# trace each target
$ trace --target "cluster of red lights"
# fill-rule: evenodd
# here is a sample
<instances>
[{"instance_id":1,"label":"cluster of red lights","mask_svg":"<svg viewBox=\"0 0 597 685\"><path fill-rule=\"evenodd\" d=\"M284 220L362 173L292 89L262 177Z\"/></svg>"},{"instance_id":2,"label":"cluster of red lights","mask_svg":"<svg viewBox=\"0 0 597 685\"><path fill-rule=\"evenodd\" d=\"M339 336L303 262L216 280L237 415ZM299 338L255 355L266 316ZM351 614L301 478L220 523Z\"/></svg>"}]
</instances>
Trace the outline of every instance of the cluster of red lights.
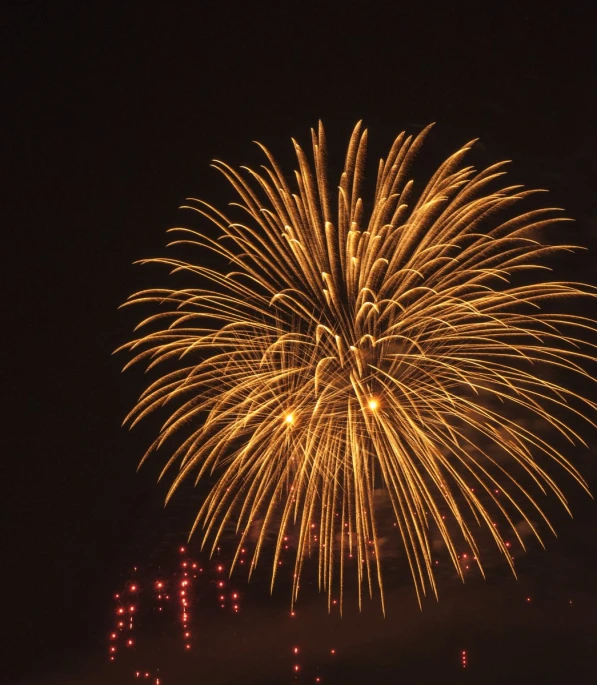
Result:
<instances>
[{"instance_id":1,"label":"cluster of red lights","mask_svg":"<svg viewBox=\"0 0 597 685\"><path fill-rule=\"evenodd\" d=\"M178 561L175 571L147 581L129 580L121 591L115 595L115 624L109 635L109 661L114 662L119 652L128 650L135 653L136 642L135 631L141 601L151 596L152 603L150 609L176 618L181 630L184 651L190 651L192 647L192 637L191 620L195 586L203 573L205 564L210 580L205 586L216 587L219 609L231 611L236 614L240 611L240 593L229 586L226 566L219 557L214 561L203 564L190 557L185 546L177 548ZM292 672L297 680L307 675L299 659L299 646L293 646ZM147 670L136 670L133 675L137 679L151 681L151 685L163 685L160 677ZM457 556L464 571L468 570L470 565L477 561L476 557L468 551ZM467 650L461 650L460 655L460 665L464 670L468 665ZM317 523L311 523L312 542L317 544ZM238 563L245 565L247 549L241 548ZM285 536L282 548L285 552L292 546L289 537ZM314 675L312 682L322 683L322 675ZM335 657L335 648L330 648L330 656ZM526 596L525 603L530 604L533 598ZM331 604L336 607L339 601L332 598ZM295 611L290 611L290 617L296 617ZM138 572L135 566L133 576ZM508 549L511 543L505 542Z\"/></svg>"},{"instance_id":2,"label":"cluster of red lights","mask_svg":"<svg viewBox=\"0 0 597 685\"><path fill-rule=\"evenodd\" d=\"M135 601L138 587L134 582L127 586L124 593L117 593L114 597L116 601L116 619L115 626L110 635L109 657L110 661L114 661L120 644L124 644L126 647L130 648L134 646L133 632L136 607Z\"/></svg>"},{"instance_id":3,"label":"cluster of red lights","mask_svg":"<svg viewBox=\"0 0 597 685\"><path fill-rule=\"evenodd\" d=\"M134 651L136 645L135 630L137 613L142 604L157 613L175 616L180 627L185 651L190 651L192 647L191 619L195 585L204 571L203 565L189 556L185 547L178 547L179 558L178 567L173 573L141 583L135 580L129 580L125 585L124 589L114 595L115 605L115 621L109 635L109 661L114 662L119 652L126 649ZM235 614L240 612L240 593L227 587L224 564L217 561L210 565L210 572L216 576L217 598L221 609L231 609ZM161 681L148 670L134 670L135 679L151 680L152 685L160 685ZM134 567L132 576L136 577L138 568Z\"/></svg>"},{"instance_id":4,"label":"cluster of red lights","mask_svg":"<svg viewBox=\"0 0 597 685\"><path fill-rule=\"evenodd\" d=\"M298 660L298 657L300 650L298 646L294 646L292 649L293 659L292 671L296 677L302 671L302 667ZM313 677L315 683L322 683L323 681L321 676L317 675ZM336 654L336 650L334 648L330 648L330 654L333 658Z\"/></svg>"}]
</instances>

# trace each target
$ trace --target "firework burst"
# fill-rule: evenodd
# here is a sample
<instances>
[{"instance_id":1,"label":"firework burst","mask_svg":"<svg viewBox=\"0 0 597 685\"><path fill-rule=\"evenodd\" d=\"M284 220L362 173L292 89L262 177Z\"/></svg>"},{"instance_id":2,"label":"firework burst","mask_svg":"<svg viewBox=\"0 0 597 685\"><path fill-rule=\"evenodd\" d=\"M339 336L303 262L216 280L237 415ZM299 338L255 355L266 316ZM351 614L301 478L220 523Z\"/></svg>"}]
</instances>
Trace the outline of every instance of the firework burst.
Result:
<instances>
[{"instance_id":1,"label":"firework burst","mask_svg":"<svg viewBox=\"0 0 597 685\"><path fill-rule=\"evenodd\" d=\"M549 526L539 499L551 491L567 509L567 502L548 465L559 465L586 489L586 483L553 440L545 440L545 427L574 444L582 441L572 426L597 406L545 371L589 377L580 365L592 357L586 338L594 323L559 306L564 298L594 295L585 284L538 280L542 258L572 246L546 246L536 238L542 229L563 219L554 208L512 211L533 192L514 185L490 190L504 173L501 162L480 172L461 164L470 143L448 158L419 191L407 173L429 129L412 138L401 133L379 166L371 211L366 211L362 196L367 134L358 124L352 134L338 188L329 184L324 127L312 132L313 161L293 140L299 167L291 184L269 151L260 145L269 163L260 172L213 163L235 189L242 218L234 221L208 203L193 199L186 206L218 227L218 238L186 228L173 228L185 248L197 247L230 265L228 274L211 266L203 255L200 265L167 257L150 260L197 277L197 288L144 290L132 296L126 304L152 303L160 309L141 322L141 336L124 346L137 362L166 370L147 388L126 420L133 425L163 406L171 410L148 454L176 439L164 469L179 464L168 498L187 477L213 479L195 523L214 547L230 523L237 530L239 551L253 537L252 570L270 533L274 533L273 585L285 536L292 527L297 545L293 601L297 596L304 559L313 551L312 521L317 521L319 582L331 598L335 582L342 590L348 559L354 557L359 588L378 584L383 604L379 515L374 494L383 489L390 503L419 598L435 586L430 531L441 540L460 574L454 531L446 524L446 512L482 571L482 560L476 538L484 528L512 567L505 531L523 544L520 521L541 541L540 520Z\"/></svg>"}]
</instances>

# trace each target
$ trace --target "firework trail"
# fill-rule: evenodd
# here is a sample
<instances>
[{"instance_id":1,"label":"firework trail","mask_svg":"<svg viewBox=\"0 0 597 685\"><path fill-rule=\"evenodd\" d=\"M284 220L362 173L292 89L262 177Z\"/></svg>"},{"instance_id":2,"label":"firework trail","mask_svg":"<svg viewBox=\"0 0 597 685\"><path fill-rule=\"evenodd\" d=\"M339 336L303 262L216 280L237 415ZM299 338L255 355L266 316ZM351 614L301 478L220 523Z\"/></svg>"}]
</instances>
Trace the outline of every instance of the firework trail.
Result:
<instances>
[{"instance_id":1,"label":"firework trail","mask_svg":"<svg viewBox=\"0 0 597 685\"><path fill-rule=\"evenodd\" d=\"M541 526L549 525L540 499L550 492L569 508L552 472L558 465L586 489L585 481L563 454L556 433L572 444L583 443L574 426L597 406L573 389L572 376L591 378L581 365L592 358L594 346L584 340L595 330L593 320L570 312L569 297L595 297L589 285L540 279L550 269L540 262L573 246L547 246L539 238L543 228L565 220L556 209L518 209L534 191L500 184L504 162L479 171L462 164L470 143L448 158L420 189L409 178L409 169L430 127L413 138L400 133L378 168L373 205L366 212L363 191L367 133L358 123L352 134L338 187L329 183L324 129L312 132L313 160L293 141L299 167L291 184L267 148L260 146L269 163L259 171L213 162L237 193L234 219L199 199L185 205L218 228L218 238L187 228L176 228L176 245L203 250L200 265L172 258L149 259L195 278L198 287L142 290L126 304L152 304L155 310L138 325L139 337L123 346L137 362L162 372L147 388L126 420L132 425L165 406L168 415L146 457L165 443L173 445L162 474L176 463L179 467L167 499L187 477L212 479L194 525L214 549L227 526L235 526L239 551L252 540L251 570L255 567L267 537L274 533L273 586L285 537L292 528L297 544L292 602L296 599L305 557L317 552L319 581L331 601L334 583L342 590L348 564L355 565L359 588L378 584L383 604L379 520L375 492L386 491L419 598L435 586L431 539L439 536L461 575L454 530L446 525L446 513L457 525L457 533L483 572L477 539L483 529L514 570L508 535L524 547L520 523L541 541ZM312 523L317 520L318 541L313 541ZM227 273L213 266L225 259Z\"/></svg>"}]
</instances>

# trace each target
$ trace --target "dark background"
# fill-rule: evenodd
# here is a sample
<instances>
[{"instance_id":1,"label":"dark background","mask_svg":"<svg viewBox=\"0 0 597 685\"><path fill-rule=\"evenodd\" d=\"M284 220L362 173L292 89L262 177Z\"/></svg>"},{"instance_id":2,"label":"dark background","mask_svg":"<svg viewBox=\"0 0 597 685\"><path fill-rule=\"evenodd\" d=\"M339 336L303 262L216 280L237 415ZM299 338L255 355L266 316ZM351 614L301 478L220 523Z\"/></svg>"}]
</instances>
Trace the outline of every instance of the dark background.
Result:
<instances>
[{"instance_id":1,"label":"dark background","mask_svg":"<svg viewBox=\"0 0 597 685\"><path fill-rule=\"evenodd\" d=\"M177 208L189 194L224 204L231 196L208 162L214 157L236 164L262 163L252 140L261 141L290 163L291 135L309 145L308 131L321 117L327 128L332 153L340 154L354 123L363 117L371 135L371 160L380 156L399 131L438 122L425 153L436 163L471 138L481 138L478 156L483 164L511 157L513 181L551 189L551 199L575 219L570 241L597 248L596 166L595 25L576 3L478 4L475 10L398 1L389 3L217 3L112 5L105 3L14 3L3 20L5 182L3 206L7 210L2 245L4 283L2 366L5 377L2 447L4 518L1 565L10 572L2 588L3 661L0 682L65 682L74 662L81 665L72 682L130 682L102 670L111 594L134 556L151 555L161 535L175 537L185 527L170 513L162 514L163 486L155 486L157 465L134 473L152 432L149 425L129 433L119 425L143 386L140 374L119 375L124 359L110 354L129 337L135 316L116 309L132 291L155 283L151 273L130 265L134 260L164 254L165 230L183 220ZM463 630L478 642L476 682L526 682L539 672L543 682L593 682L595 632L595 504L573 489L574 522L561 518L559 541L551 540L546 553L532 553L520 585L508 580L464 590L449 582L438 605L414 611L411 591L395 590L395 609L385 623L374 613L328 625L315 600L307 607L321 643L327 630L345 641L347 654L326 682L396 682L402 677L461 679L451 635ZM287 665L264 666L281 629L256 601L253 623L264 636L254 644L254 681L222 666L217 677L208 670L229 657L233 634L225 621L214 619L205 682L287 682ZM541 585L544 607L529 617L503 608L524 597L528 583ZM591 254L578 257L579 279L597 282ZM577 457L595 492L595 469L590 451ZM560 605L574 591L581 605L563 618ZM174 674L169 683L188 682Z\"/></svg>"}]
</instances>

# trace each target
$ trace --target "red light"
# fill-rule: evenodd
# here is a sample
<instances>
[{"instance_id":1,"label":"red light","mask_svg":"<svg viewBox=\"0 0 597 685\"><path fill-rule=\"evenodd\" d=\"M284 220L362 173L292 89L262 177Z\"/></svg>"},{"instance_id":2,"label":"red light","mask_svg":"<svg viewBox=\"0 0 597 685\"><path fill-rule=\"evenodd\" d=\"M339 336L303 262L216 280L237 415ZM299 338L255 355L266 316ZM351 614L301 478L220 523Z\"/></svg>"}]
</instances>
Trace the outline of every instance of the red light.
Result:
<instances>
[{"instance_id":1,"label":"red light","mask_svg":"<svg viewBox=\"0 0 597 685\"><path fill-rule=\"evenodd\" d=\"M336 651L335 649L331 649L330 652L333 655L335 655Z\"/></svg>"},{"instance_id":2,"label":"red light","mask_svg":"<svg viewBox=\"0 0 597 685\"><path fill-rule=\"evenodd\" d=\"M156 586L158 589L162 589L163 587L163 583L161 582L157 582Z\"/></svg>"},{"instance_id":3,"label":"red light","mask_svg":"<svg viewBox=\"0 0 597 685\"><path fill-rule=\"evenodd\" d=\"M133 645L133 641L134 640L130 639L127 642L128 647Z\"/></svg>"},{"instance_id":4,"label":"red light","mask_svg":"<svg viewBox=\"0 0 597 685\"><path fill-rule=\"evenodd\" d=\"M137 586L136 585L132 585L130 589L131 591L135 592L137 590Z\"/></svg>"},{"instance_id":5,"label":"red light","mask_svg":"<svg viewBox=\"0 0 597 685\"><path fill-rule=\"evenodd\" d=\"M185 548L184 547L180 547L180 553L184 553L185 552Z\"/></svg>"},{"instance_id":6,"label":"red light","mask_svg":"<svg viewBox=\"0 0 597 685\"><path fill-rule=\"evenodd\" d=\"M293 651L296 655L297 653L298 655L299 649L298 647L294 647L293 650Z\"/></svg>"},{"instance_id":7,"label":"red light","mask_svg":"<svg viewBox=\"0 0 597 685\"><path fill-rule=\"evenodd\" d=\"M298 672L300 668L298 664L297 664L295 665L294 666L294 671L297 672Z\"/></svg>"}]
</instances>

